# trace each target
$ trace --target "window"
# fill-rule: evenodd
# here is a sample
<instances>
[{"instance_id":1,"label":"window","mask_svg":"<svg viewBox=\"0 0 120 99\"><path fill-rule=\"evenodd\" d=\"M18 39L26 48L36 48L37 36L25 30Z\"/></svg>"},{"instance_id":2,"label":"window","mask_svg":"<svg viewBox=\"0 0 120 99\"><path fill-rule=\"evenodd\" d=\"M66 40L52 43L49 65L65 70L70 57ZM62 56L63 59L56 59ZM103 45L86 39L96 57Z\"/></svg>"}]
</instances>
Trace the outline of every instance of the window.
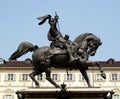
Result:
<instances>
[{"instance_id":1,"label":"window","mask_svg":"<svg viewBox=\"0 0 120 99\"><path fill-rule=\"evenodd\" d=\"M76 75L72 74L67 74L67 76L66 80L70 80L68 81L73 80L74 80L75 77L74 76Z\"/></svg>"},{"instance_id":2,"label":"window","mask_svg":"<svg viewBox=\"0 0 120 99\"><path fill-rule=\"evenodd\" d=\"M119 95L117 94L116 93L113 97L113 99L119 99Z\"/></svg>"},{"instance_id":3,"label":"window","mask_svg":"<svg viewBox=\"0 0 120 99\"><path fill-rule=\"evenodd\" d=\"M109 80L115 81L119 81L120 79L120 74L114 73L113 74L109 74Z\"/></svg>"},{"instance_id":4,"label":"window","mask_svg":"<svg viewBox=\"0 0 120 99\"><path fill-rule=\"evenodd\" d=\"M25 80L29 80L29 74L21 74L20 76L20 80L27 81Z\"/></svg>"},{"instance_id":5,"label":"window","mask_svg":"<svg viewBox=\"0 0 120 99\"><path fill-rule=\"evenodd\" d=\"M81 75L83 74L79 74L79 79L80 81L84 81L85 80L83 76ZM89 79L90 79L90 74L87 74Z\"/></svg>"},{"instance_id":6,"label":"window","mask_svg":"<svg viewBox=\"0 0 120 99\"><path fill-rule=\"evenodd\" d=\"M4 98L2 99L13 99L13 95L5 95L3 96Z\"/></svg>"},{"instance_id":7,"label":"window","mask_svg":"<svg viewBox=\"0 0 120 99\"><path fill-rule=\"evenodd\" d=\"M102 74L96 74L95 76L95 80L98 81L99 81L103 80L102 76L100 75Z\"/></svg>"},{"instance_id":8,"label":"window","mask_svg":"<svg viewBox=\"0 0 120 99\"><path fill-rule=\"evenodd\" d=\"M79 75L79 80L82 81L84 80L84 78L80 73Z\"/></svg>"},{"instance_id":9,"label":"window","mask_svg":"<svg viewBox=\"0 0 120 99\"><path fill-rule=\"evenodd\" d=\"M112 80L118 80L117 75L118 74L112 74Z\"/></svg>"},{"instance_id":10,"label":"window","mask_svg":"<svg viewBox=\"0 0 120 99\"><path fill-rule=\"evenodd\" d=\"M44 80L42 78L42 74L37 76L37 80Z\"/></svg>"},{"instance_id":11,"label":"window","mask_svg":"<svg viewBox=\"0 0 120 99\"><path fill-rule=\"evenodd\" d=\"M15 74L6 74L5 76L5 80L7 80L11 81L15 80Z\"/></svg>"},{"instance_id":12,"label":"window","mask_svg":"<svg viewBox=\"0 0 120 99\"><path fill-rule=\"evenodd\" d=\"M59 80L59 75L57 74L52 74L52 79L55 80Z\"/></svg>"}]
</instances>

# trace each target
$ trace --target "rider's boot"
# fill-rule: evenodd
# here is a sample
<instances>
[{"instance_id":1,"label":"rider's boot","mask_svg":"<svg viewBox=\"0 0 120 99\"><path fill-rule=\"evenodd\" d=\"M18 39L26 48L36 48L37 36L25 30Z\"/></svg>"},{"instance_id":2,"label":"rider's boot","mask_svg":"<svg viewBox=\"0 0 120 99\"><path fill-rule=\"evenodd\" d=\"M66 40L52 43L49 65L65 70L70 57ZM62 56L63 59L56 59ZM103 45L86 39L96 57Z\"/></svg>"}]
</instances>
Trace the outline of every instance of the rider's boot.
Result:
<instances>
[{"instance_id":1,"label":"rider's boot","mask_svg":"<svg viewBox=\"0 0 120 99\"><path fill-rule=\"evenodd\" d=\"M77 59L73 57L72 52L70 48L67 48L67 50L69 57L69 61L70 63L75 61Z\"/></svg>"},{"instance_id":2,"label":"rider's boot","mask_svg":"<svg viewBox=\"0 0 120 99\"><path fill-rule=\"evenodd\" d=\"M75 58L71 55L69 56L70 60L69 61L70 63L75 61Z\"/></svg>"}]
</instances>

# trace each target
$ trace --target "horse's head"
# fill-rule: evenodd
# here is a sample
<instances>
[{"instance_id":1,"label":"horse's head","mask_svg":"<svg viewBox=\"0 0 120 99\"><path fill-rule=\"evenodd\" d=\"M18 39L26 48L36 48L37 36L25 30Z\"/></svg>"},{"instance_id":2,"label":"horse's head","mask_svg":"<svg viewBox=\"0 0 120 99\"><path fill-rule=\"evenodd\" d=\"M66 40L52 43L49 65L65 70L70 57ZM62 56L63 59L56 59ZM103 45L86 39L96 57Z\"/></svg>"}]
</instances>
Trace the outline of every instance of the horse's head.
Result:
<instances>
[{"instance_id":1,"label":"horse's head","mask_svg":"<svg viewBox=\"0 0 120 99\"><path fill-rule=\"evenodd\" d=\"M94 38L94 39L88 42L88 55L93 56L95 55L98 48L102 43L99 38Z\"/></svg>"},{"instance_id":2,"label":"horse's head","mask_svg":"<svg viewBox=\"0 0 120 99\"><path fill-rule=\"evenodd\" d=\"M94 56L99 46L102 44L99 38L93 34L91 33L84 33L80 35L74 40L74 44L75 42L78 46L79 47L78 52L80 54L84 51L85 51L89 54L87 55Z\"/></svg>"}]
</instances>

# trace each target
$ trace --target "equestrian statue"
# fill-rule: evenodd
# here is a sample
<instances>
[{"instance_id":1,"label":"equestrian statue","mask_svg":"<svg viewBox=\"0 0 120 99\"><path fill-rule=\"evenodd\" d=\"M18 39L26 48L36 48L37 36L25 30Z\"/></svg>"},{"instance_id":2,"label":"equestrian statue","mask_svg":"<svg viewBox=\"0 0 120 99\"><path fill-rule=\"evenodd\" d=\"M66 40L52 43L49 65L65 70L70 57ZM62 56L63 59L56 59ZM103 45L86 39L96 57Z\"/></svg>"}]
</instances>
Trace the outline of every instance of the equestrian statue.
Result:
<instances>
[{"instance_id":1,"label":"equestrian statue","mask_svg":"<svg viewBox=\"0 0 120 99\"><path fill-rule=\"evenodd\" d=\"M36 45L34 45L27 41L21 42L16 51L10 56L9 60L15 60L28 52L33 52L32 57L32 63L34 68L32 72L32 73L29 74L30 77L37 87L39 87L39 83L38 82L35 78L36 75L41 75L44 71L46 75L46 80L47 80L56 87L60 87L51 77L51 67L58 68L62 68L68 70L78 69L81 73L85 80L86 80L88 87L92 87L92 85L91 85L86 71L87 71L89 66L98 66L99 69L103 78L106 79L106 75L99 62L97 61L90 61L88 60L90 56L94 56L99 46L102 44L99 38L92 33L84 33L77 36L74 41L69 40L69 35L65 35L64 38L61 33L58 29L57 26L58 20L59 18L57 14L52 19L51 15L47 15L37 18L41 21L37 24L41 25L45 23L48 19L48 22L50 26L50 27L47 37L48 35L48 40L52 42L51 43L50 46L47 46L39 47Z\"/></svg>"}]
</instances>

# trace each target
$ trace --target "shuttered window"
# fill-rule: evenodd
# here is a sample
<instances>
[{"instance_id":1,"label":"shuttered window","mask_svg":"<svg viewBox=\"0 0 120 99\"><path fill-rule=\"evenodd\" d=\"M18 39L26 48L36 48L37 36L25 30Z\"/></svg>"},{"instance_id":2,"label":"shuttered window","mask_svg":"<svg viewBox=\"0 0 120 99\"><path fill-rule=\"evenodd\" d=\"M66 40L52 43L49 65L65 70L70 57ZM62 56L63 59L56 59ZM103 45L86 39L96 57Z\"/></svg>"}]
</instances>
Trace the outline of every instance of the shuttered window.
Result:
<instances>
[{"instance_id":1,"label":"shuttered window","mask_svg":"<svg viewBox=\"0 0 120 99\"><path fill-rule=\"evenodd\" d=\"M13 96L14 95L11 95L7 94L9 95L5 95L4 94L3 99L14 99Z\"/></svg>"},{"instance_id":2,"label":"shuttered window","mask_svg":"<svg viewBox=\"0 0 120 99\"><path fill-rule=\"evenodd\" d=\"M52 79L55 80L60 80L60 75L58 74L52 74Z\"/></svg>"},{"instance_id":3,"label":"shuttered window","mask_svg":"<svg viewBox=\"0 0 120 99\"><path fill-rule=\"evenodd\" d=\"M109 80L115 81L120 80L120 74L115 73L113 74L109 74Z\"/></svg>"},{"instance_id":4,"label":"shuttered window","mask_svg":"<svg viewBox=\"0 0 120 99\"><path fill-rule=\"evenodd\" d=\"M29 75L30 74L20 74L20 80L25 81L30 80Z\"/></svg>"},{"instance_id":5,"label":"shuttered window","mask_svg":"<svg viewBox=\"0 0 120 99\"><path fill-rule=\"evenodd\" d=\"M5 74L5 80L14 81L15 79L15 74Z\"/></svg>"},{"instance_id":6,"label":"shuttered window","mask_svg":"<svg viewBox=\"0 0 120 99\"><path fill-rule=\"evenodd\" d=\"M66 75L65 76L65 80L66 80L70 81L75 80L75 74L68 74Z\"/></svg>"},{"instance_id":7,"label":"shuttered window","mask_svg":"<svg viewBox=\"0 0 120 99\"><path fill-rule=\"evenodd\" d=\"M116 93L113 97L113 99L120 99L120 96L117 94Z\"/></svg>"}]
</instances>

